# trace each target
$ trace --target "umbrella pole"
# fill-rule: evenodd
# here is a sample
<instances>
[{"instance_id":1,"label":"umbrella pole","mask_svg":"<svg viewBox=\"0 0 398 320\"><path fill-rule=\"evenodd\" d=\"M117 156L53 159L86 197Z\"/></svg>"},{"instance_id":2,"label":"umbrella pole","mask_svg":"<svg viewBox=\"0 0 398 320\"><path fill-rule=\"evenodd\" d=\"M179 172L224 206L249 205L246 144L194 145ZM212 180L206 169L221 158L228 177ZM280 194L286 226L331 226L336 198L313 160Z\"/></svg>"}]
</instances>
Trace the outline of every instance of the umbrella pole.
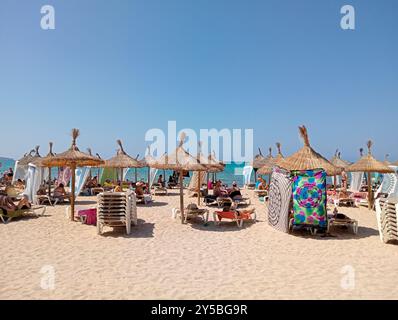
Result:
<instances>
[{"instance_id":1,"label":"umbrella pole","mask_svg":"<svg viewBox=\"0 0 398 320\"><path fill-rule=\"evenodd\" d=\"M200 171L198 171L198 207L200 204L200 197L201 195L200 196L201 188L200 184L201 182L200 175Z\"/></svg>"},{"instance_id":2,"label":"umbrella pole","mask_svg":"<svg viewBox=\"0 0 398 320\"><path fill-rule=\"evenodd\" d=\"M48 185L48 195L51 199L51 169L49 166L48 170L49 168L49 172Z\"/></svg>"},{"instance_id":3,"label":"umbrella pole","mask_svg":"<svg viewBox=\"0 0 398 320\"><path fill-rule=\"evenodd\" d=\"M122 189L123 181L123 168L120 168L120 186Z\"/></svg>"},{"instance_id":4,"label":"umbrella pole","mask_svg":"<svg viewBox=\"0 0 398 320\"><path fill-rule=\"evenodd\" d=\"M334 176L334 190L336 193L337 189L337 178L335 174Z\"/></svg>"},{"instance_id":5,"label":"umbrella pole","mask_svg":"<svg viewBox=\"0 0 398 320\"><path fill-rule=\"evenodd\" d=\"M254 183L256 183L257 179L257 171L258 170L254 169Z\"/></svg>"},{"instance_id":6,"label":"umbrella pole","mask_svg":"<svg viewBox=\"0 0 398 320\"><path fill-rule=\"evenodd\" d=\"M137 168L135 168L135 181L137 184Z\"/></svg>"},{"instance_id":7,"label":"umbrella pole","mask_svg":"<svg viewBox=\"0 0 398 320\"><path fill-rule=\"evenodd\" d=\"M71 188L72 192L71 197L71 219L72 223L74 221L75 203L75 165L73 165L71 166L72 176L72 180L71 184L72 184Z\"/></svg>"},{"instance_id":8,"label":"umbrella pole","mask_svg":"<svg viewBox=\"0 0 398 320\"><path fill-rule=\"evenodd\" d=\"M373 206L372 187L371 182L371 173L369 172L367 173L368 187L368 209L371 210Z\"/></svg>"},{"instance_id":9,"label":"umbrella pole","mask_svg":"<svg viewBox=\"0 0 398 320\"><path fill-rule=\"evenodd\" d=\"M150 189L150 167L148 167L148 189Z\"/></svg>"},{"instance_id":10,"label":"umbrella pole","mask_svg":"<svg viewBox=\"0 0 398 320\"><path fill-rule=\"evenodd\" d=\"M184 197L183 190L183 171L181 170L179 175L180 185L180 203L181 219L181 223L184 223L184 202L183 195Z\"/></svg>"}]
</instances>

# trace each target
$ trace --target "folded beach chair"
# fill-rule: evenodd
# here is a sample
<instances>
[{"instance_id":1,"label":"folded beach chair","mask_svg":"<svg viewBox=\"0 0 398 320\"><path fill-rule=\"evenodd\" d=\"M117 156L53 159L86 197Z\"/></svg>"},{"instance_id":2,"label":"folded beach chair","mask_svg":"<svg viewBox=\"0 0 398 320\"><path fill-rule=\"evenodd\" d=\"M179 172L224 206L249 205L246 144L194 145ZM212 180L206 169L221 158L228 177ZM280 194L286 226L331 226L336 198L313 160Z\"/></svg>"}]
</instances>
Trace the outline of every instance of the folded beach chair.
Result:
<instances>
[{"instance_id":1,"label":"folded beach chair","mask_svg":"<svg viewBox=\"0 0 398 320\"><path fill-rule=\"evenodd\" d=\"M326 172L322 170L309 170L305 171L295 171L293 174L293 217L289 223L289 230L292 231L295 226L309 228L312 233L316 233L319 229L324 230L328 230L328 221L326 205L327 201L326 190Z\"/></svg>"},{"instance_id":2,"label":"folded beach chair","mask_svg":"<svg viewBox=\"0 0 398 320\"><path fill-rule=\"evenodd\" d=\"M196 204L192 203L191 203L184 209L185 223L186 223L188 219L193 217L194 218L201 217L203 221L204 224L207 224L208 221L209 211L208 209L200 209ZM178 217L181 217L181 210L173 207L172 212L172 218L175 219Z\"/></svg>"},{"instance_id":3,"label":"folded beach chair","mask_svg":"<svg viewBox=\"0 0 398 320\"><path fill-rule=\"evenodd\" d=\"M97 196L98 201L97 216L97 230L98 234L102 234L104 226L115 227L126 227L126 233L130 235L131 229L131 224L137 225L137 219L136 200L135 195L131 190L125 193L107 192L102 193Z\"/></svg>"},{"instance_id":4,"label":"folded beach chair","mask_svg":"<svg viewBox=\"0 0 398 320\"><path fill-rule=\"evenodd\" d=\"M12 220L12 219L20 217L33 215L34 216L43 216L46 211L46 206L33 206L30 208L17 210L15 211L9 212L8 211L6 215L1 209L0 212L0 218L4 224L6 224Z\"/></svg>"},{"instance_id":5,"label":"folded beach chair","mask_svg":"<svg viewBox=\"0 0 398 320\"><path fill-rule=\"evenodd\" d=\"M229 209L221 210L213 212L213 217L214 223L219 226L221 222L224 218L225 219L231 220L237 224L238 228L242 228L244 221L256 222L256 216L255 209L245 210L236 210L232 208Z\"/></svg>"},{"instance_id":6,"label":"folded beach chair","mask_svg":"<svg viewBox=\"0 0 398 320\"><path fill-rule=\"evenodd\" d=\"M376 213L380 238L384 243L388 243L393 242L398 243L398 197L392 197L388 198L381 198L376 200Z\"/></svg>"}]
</instances>

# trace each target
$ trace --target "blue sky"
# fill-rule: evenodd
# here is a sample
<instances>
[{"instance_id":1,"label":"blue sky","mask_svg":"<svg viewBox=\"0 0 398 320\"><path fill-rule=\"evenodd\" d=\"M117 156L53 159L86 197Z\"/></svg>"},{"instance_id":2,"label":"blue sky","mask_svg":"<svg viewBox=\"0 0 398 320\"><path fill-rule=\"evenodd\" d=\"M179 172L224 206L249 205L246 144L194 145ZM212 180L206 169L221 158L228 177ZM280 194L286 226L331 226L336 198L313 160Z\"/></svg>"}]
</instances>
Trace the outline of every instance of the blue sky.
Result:
<instances>
[{"instance_id":1,"label":"blue sky","mask_svg":"<svg viewBox=\"0 0 398 320\"><path fill-rule=\"evenodd\" d=\"M389 152L393 161L398 159L397 127L398 109L398 2L394 0L327 0L257 0L195 0L43 1L0 0L0 108L2 116L0 155L18 157L38 143L42 146L42 153L46 153L48 140L55 141L55 151L62 151L69 146L71 128L78 127L81 131L79 145L83 150L88 146L105 157L112 155L116 149L115 140L121 137L132 156L145 151L144 135L149 128L166 128L168 120L177 120L177 128L254 128L254 148L261 147L264 154L269 146L280 140L287 155L301 147L297 127L302 124L307 125L313 147L328 158L338 147L346 159L356 160L359 148L370 138L375 142L374 154L381 159ZM340 27L340 8L346 3L356 8L356 31L343 31ZM40 28L40 9L45 3L55 6L56 30L44 31Z\"/></svg>"}]
</instances>

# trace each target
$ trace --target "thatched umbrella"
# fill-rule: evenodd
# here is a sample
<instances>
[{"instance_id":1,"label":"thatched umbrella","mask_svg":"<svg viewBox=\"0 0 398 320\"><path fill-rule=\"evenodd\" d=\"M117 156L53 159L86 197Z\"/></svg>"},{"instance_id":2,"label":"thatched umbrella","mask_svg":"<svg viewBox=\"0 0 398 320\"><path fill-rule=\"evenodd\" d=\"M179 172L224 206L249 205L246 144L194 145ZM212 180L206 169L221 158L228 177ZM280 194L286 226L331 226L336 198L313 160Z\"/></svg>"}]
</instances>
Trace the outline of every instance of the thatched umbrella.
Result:
<instances>
[{"instance_id":1,"label":"thatched umbrella","mask_svg":"<svg viewBox=\"0 0 398 320\"><path fill-rule=\"evenodd\" d=\"M272 157L271 151L273 150L270 148L270 155L266 158L267 162L256 172L259 174L264 175L268 175L269 181L270 183L271 179L271 174L274 166L279 166L283 161L285 159L281 151L281 143L277 142L276 145L278 152L278 154L274 157Z\"/></svg>"},{"instance_id":2,"label":"thatched umbrella","mask_svg":"<svg viewBox=\"0 0 398 320\"><path fill-rule=\"evenodd\" d=\"M117 144L119 145L119 150L118 150L116 155L110 159L105 161L105 163L103 167L120 169L120 186L122 186L123 174L123 169L128 168L137 168L142 166L138 160L131 157L124 151L123 146L121 140L117 140Z\"/></svg>"},{"instance_id":3,"label":"thatched umbrella","mask_svg":"<svg viewBox=\"0 0 398 320\"><path fill-rule=\"evenodd\" d=\"M206 159L201 152L201 148L202 144L200 141L198 144L197 160L207 169L205 170L208 173L215 173L223 171L225 167L225 165L216 159L215 154L213 157L210 153ZM198 198L198 205L200 205L200 192L201 180L200 182L201 176L199 172L198 176L198 180L197 182L198 188L197 192Z\"/></svg>"},{"instance_id":4,"label":"thatched umbrella","mask_svg":"<svg viewBox=\"0 0 398 320\"><path fill-rule=\"evenodd\" d=\"M40 157L39 150L40 146L36 146L36 147L29 152L29 153L24 155L24 157L19 160L18 161L18 165L23 166L28 166L31 162Z\"/></svg>"},{"instance_id":5,"label":"thatched umbrella","mask_svg":"<svg viewBox=\"0 0 398 320\"><path fill-rule=\"evenodd\" d=\"M30 151L30 152L24 154L24 156L18 160L18 165L25 166L27 166L31 161L33 157L33 153L36 151L33 149L31 150Z\"/></svg>"},{"instance_id":6,"label":"thatched umbrella","mask_svg":"<svg viewBox=\"0 0 398 320\"><path fill-rule=\"evenodd\" d=\"M341 171L350 165L351 164L347 161L341 159L341 154L338 149L337 149L334 156L330 161L335 167L340 168ZM334 188L336 191L337 187L337 175L334 175Z\"/></svg>"},{"instance_id":7,"label":"thatched umbrella","mask_svg":"<svg viewBox=\"0 0 398 320\"><path fill-rule=\"evenodd\" d=\"M64 152L51 157L46 157L42 162L44 166L51 167L70 167L72 173L71 192L71 221L75 220L74 219L75 199L75 173L76 167L93 166L98 166L104 163L102 160L94 157L82 152L80 152L76 144L76 140L80 134L78 129L72 129L72 145L68 150Z\"/></svg>"},{"instance_id":8,"label":"thatched umbrella","mask_svg":"<svg viewBox=\"0 0 398 320\"><path fill-rule=\"evenodd\" d=\"M257 170L265 166L269 165L271 159L273 159L272 154L272 148L269 148L269 153L267 157L264 157L262 153L260 148L258 148L259 152L254 158L251 164L254 170L255 178L255 182L257 179Z\"/></svg>"},{"instance_id":9,"label":"thatched umbrella","mask_svg":"<svg viewBox=\"0 0 398 320\"><path fill-rule=\"evenodd\" d=\"M299 129L300 134L304 142L304 147L294 154L280 162L281 167L290 171L303 170L322 169L326 171L327 175L332 176L340 174L341 170L333 165L328 160L318 153L311 147L306 127L302 125Z\"/></svg>"},{"instance_id":10,"label":"thatched umbrella","mask_svg":"<svg viewBox=\"0 0 398 320\"><path fill-rule=\"evenodd\" d=\"M197 158L191 155L183 148L183 144L185 140L185 134L183 133L180 137L179 145L173 153L169 155L165 154L158 159L154 159L151 157L146 157L147 164L153 168L169 170L174 170L179 172L180 188L180 198L181 222L184 223L184 218L183 179L184 171L206 171L206 167L202 164L201 164Z\"/></svg>"},{"instance_id":11,"label":"thatched umbrella","mask_svg":"<svg viewBox=\"0 0 398 320\"><path fill-rule=\"evenodd\" d=\"M390 161L389 160L389 156L391 155L387 154L385 155L385 159L383 163L388 166L392 165Z\"/></svg>"},{"instance_id":12,"label":"thatched umbrella","mask_svg":"<svg viewBox=\"0 0 398 320\"><path fill-rule=\"evenodd\" d=\"M369 140L367 144L368 150L368 154L362 157L355 163L347 167L348 172L367 172L368 188L368 208L371 210L373 206L373 192L371 182L371 173L394 173L394 170L382 162L375 159L372 155L371 150L373 143Z\"/></svg>"}]
</instances>

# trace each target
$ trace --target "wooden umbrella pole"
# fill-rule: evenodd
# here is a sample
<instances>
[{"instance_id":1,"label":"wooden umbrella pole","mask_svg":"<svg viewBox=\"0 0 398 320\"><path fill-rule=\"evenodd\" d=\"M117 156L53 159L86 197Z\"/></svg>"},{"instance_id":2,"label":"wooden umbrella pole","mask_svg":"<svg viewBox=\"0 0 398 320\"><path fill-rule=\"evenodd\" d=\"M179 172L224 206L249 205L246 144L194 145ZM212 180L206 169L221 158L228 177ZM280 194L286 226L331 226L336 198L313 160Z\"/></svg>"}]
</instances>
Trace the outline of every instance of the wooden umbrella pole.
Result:
<instances>
[{"instance_id":1,"label":"wooden umbrella pole","mask_svg":"<svg viewBox=\"0 0 398 320\"><path fill-rule=\"evenodd\" d=\"M368 178L367 176L368 184L368 209L371 210L373 206L372 191L371 178L371 174L369 171L367 174Z\"/></svg>"},{"instance_id":2,"label":"wooden umbrella pole","mask_svg":"<svg viewBox=\"0 0 398 320\"><path fill-rule=\"evenodd\" d=\"M122 189L123 181L123 168L120 168L120 186Z\"/></svg>"},{"instance_id":3,"label":"wooden umbrella pole","mask_svg":"<svg viewBox=\"0 0 398 320\"><path fill-rule=\"evenodd\" d=\"M150 167L148 167L148 190L150 190Z\"/></svg>"},{"instance_id":4,"label":"wooden umbrella pole","mask_svg":"<svg viewBox=\"0 0 398 320\"><path fill-rule=\"evenodd\" d=\"M334 190L336 193L337 189L337 178L335 174L334 176Z\"/></svg>"},{"instance_id":5,"label":"wooden umbrella pole","mask_svg":"<svg viewBox=\"0 0 398 320\"><path fill-rule=\"evenodd\" d=\"M48 184L48 195L51 199L51 167L47 168L49 169L49 173Z\"/></svg>"},{"instance_id":6,"label":"wooden umbrella pole","mask_svg":"<svg viewBox=\"0 0 398 320\"><path fill-rule=\"evenodd\" d=\"M71 184L72 184L71 188L72 192L71 197L71 221L74 221L75 203L75 172L76 166L74 165L71 166L72 175L72 179Z\"/></svg>"},{"instance_id":7,"label":"wooden umbrella pole","mask_svg":"<svg viewBox=\"0 0 398 320\"><path fill-rule=\"evenodd\" d=\"M183 170L180 170L180 178L179 176L180 184L180 203L181 219L181 223L184 223L184 202L183 195L184 197L183 190Z\"/></svg>"},{"instance_id":8,"label":"wooden umbrella pole","mask_svg":"<svg viewBox=\"0 0 398 320\"><path fill-rule=\"evenodd\" d=\"M137 168L135 168L135 181L137 184Z\"/></svg>"},{"instance_id":9,"label":"wooden umbrella pole","mask_svg":"<svg viewBox=\"0 0 398 320\"><path fill-rule=\"evenodd\" d=\"M200 196L201 188L200 184L201 182L200 175L200 171L198 171L198 196L197 194L198 198L198 207L200 204L200 198L201 194Z\"/></svg>"}]
</instances>

